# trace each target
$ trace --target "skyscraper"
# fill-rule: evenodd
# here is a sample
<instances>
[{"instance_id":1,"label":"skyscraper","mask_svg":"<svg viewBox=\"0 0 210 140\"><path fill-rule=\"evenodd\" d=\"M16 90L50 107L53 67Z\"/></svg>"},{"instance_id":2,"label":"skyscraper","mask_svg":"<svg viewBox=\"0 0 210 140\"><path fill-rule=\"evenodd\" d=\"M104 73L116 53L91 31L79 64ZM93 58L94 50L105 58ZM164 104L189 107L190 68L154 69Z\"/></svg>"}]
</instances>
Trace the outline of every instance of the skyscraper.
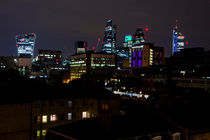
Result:
<instances>
[{"instance_id":1,"label":"skyscraper","mask_svg":"<svg viewBox=\"0 0 210 140\"><path fill-rule=\"evenodd\" d=\"M172 50L172 54L173 56L175 52L178 52L182 49L184 49L184 41L185 37L182 33L178 31L178 26L175 26L173 29L173 35Z\"/></svg>"},{"instance_id":2,"label":"skyscraper","mask_svg":"<svg viewBox=\"0 0 210 140\"><path fill-rule=\"evenodd\" d=\"M27 34L16 35L16 44L18 55L18 64L19 70L21 74L26 75L27 73L31 71L32 67L32 62L34 51L35 41L36 37L35 33L25 33Z\"/></svg>"},{"instance_id":3,"label":"skyscraper","mask_svg":"<svg viewBox=\"0 0 210 140\"><path fill-rule=\"evenodd\" d=\"M142 29L140 28L138 28L135 33L133 37L133 43L131 57L131 66L132 68L141 67L143 66L143 58L142 60L143 56L142 58L143 51L143 46L145 49L144 50L149 50L145 48L147 48L149 47L144 47L145 44L144 34ZM148 51L144 51L146 52Z\"/></svg>"},{"instance_id":4,"label":"skyscraper","mask_svg":"<svg viewBox=\"0 0 210 140\"><path fill-rule=\"evenodd\" d=\"M110 19L111 20L108 20L106 25L105 30L103 41L102 50L103 52L112 53L116 53L116 28L117 26L112 23L114 22Z\"/></svg>"},{"instance_id":5,"label":"skyscraper","mask_svg":"<svg viewBox=\"0 0 210 140\"><path fill-rule=\"evenodd\" d=\"M35 33L28 33L26 34L16 35L16 45L18 53L18 57L21 58L33 58L34 50L36 36Z\"/></svg>"},{"instance_id":6,"label":"skyscraper","mask_svg":"<svg viewBox=\"0 0 210 140\"><path fill-rule=\"evenodd\" d=\"M143 30L140 28L139 27L136 31L135 35L133 37L133 46L140 46L145 44L145 40Z\"/></svg>"}]
</instances>

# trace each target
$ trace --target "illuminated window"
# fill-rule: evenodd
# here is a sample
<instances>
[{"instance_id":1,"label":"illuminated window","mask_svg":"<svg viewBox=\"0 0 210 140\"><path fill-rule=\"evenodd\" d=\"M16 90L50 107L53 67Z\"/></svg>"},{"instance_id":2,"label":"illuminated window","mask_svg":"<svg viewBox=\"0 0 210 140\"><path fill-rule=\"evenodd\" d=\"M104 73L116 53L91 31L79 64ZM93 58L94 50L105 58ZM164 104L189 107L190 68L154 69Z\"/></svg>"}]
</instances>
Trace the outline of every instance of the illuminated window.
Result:
<instances>
[{"instance_id":1,"label":"illuminated window","mask_svg":"<svg viewBox=\"0 0 210 140\"><path fill-rule=\"evenodd\" d=\"M88 112L82 112L82 119L89 118L90 118L90 113Z\"/></svg>"},{"instance_id":2,"label":"illuminated window","mask_svg":"<svg viewBox=\"0 0 210 140\"><path fill-rule=\"evenodd\" d=\"M68 114L67 118L68 116L68 120L72 120L72 113L68 113L67 116Z\"/></svg>"},{"instance_id":3,"label":"illuminated window","mask_svg":"<svg viewBox=\"0 0 210 140\"><path fill-rule=\"evenodd\" d=\"M37 116L37 122L40 123L41 121L41 116Z\"/></svg>"},{"instance_id":4,"label":"illuminated window","mask_svg":"<svg viewBox=\"0 0 210 140\"><path fill-rule=\"evenodd\" d=\"M50 114L50 121L56 121L57 119L57 118L56 114L52 114L51 116Z\"/></svg>"},{"instance_id":5,"label":"illuminated window","mask_svg":"<svg viewBox=\"0 0 210 140\"><path fill-rule=\"evenodd\" d=\"M109 105L107 104L102 104L102 110L108 110L109 109Z\"/></svg>"},{"instance_id":6,"label":"illuminated window","mask_svg":"<svg viewBox=\"0 0 210 140\"><path fill-rule=\"evenodd\" d=\"M43 115L42 118L42 123L47 123L47 115Z\"/></svg>"},{"instance_id":7,"label":"illuminated window","mask_svg":"<svg viewBox=\"0 0 210 140\"><path fill-rule=\"evenodd\" d=\"M69 100L68 103L68 107L72 107L72 101Z\"/></svg>"},{"instance_id":8,"label":"illuminated window","mask_svg":"<svg viewBox=\"0 0 210 140\"><path fill-rule=\"evenodd\" d=\"M37 134L36 132L37 137L40 137L40 130L37 130Z\"/></svg>"},{"instance_id":9,"label":"illuminated window","mask_svg":"<svg viewBox=\"0 0 210 140\"><path fill-rule=\"evenodd\" d=\"M47 130L42 130L42 135L45 136L47 132Z\"/></svg>"}]
</instances>

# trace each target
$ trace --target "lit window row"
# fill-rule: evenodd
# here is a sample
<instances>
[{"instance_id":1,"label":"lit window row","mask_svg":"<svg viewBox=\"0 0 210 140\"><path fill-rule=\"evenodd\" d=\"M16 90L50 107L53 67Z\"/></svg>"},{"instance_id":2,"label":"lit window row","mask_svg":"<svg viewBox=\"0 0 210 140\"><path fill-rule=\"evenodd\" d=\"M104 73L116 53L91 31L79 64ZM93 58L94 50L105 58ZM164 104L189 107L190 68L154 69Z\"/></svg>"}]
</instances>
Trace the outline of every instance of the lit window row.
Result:
<instances>
[{"instance_id":1,"label":"lit window row","mask_svg":"<svg viewBox=\"0 0 210 140\"><path fill-rule=\"evenodd\" d=\"M37 137L40 137L41 135L41 130L37 130L37 134L36 132ZM42 136L45 136L47 132L46 128L45 130L42 130Z\"/></svg>"},{"instance_id":2,"label":"lit window row","mask_svg":"<svg viewBox=\"0 0 210 140\"><path fill-rule=\"evenodd\" d=\"M50 122L54 122L57 121L57 115L55 114L51 114L50 117ZM42 118L42 123L47 123L48 121L48 116L47 115L43 115ZM72 120L72 113L68 112L70 113L67 113L67 120ZM40 123L41 121L41 116L38 116L37 118L37 122ZM69 101L69 106L71 104Z\"/></svg>"}]
</instances>

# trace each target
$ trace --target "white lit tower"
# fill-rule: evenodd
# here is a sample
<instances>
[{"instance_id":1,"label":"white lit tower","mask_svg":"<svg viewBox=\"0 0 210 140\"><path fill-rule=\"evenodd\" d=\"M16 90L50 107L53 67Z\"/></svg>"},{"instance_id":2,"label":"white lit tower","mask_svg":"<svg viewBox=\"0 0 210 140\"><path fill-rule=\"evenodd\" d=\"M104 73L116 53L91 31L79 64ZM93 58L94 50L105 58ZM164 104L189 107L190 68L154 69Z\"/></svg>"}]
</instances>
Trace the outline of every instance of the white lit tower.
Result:
<instances>
[{"instance_id":1,"label":"white lit tower","mask_svg":"<svg viewBox=\"0 0 210 140\"><path fill-rule=\"evenodd\" d=\"M16 45L19 59L20 58L33 58L34 50L36 36L35 33L25 33L27 34L16 35Z\"/></svg>"},{"instance_id":2,"label":"white lit tower","mask_svg":"<svg viewBox=\"0 0 210 140\"><path fill-rule=\"evenodd\" d=\"M110 19L111 20L108 20L106 24L104 36L103 41L102 50L103 52L112 53L116 53L116 28L117 26L112 23L114 22Z\"/></svg>"},{"instance_id":3,"label":"white lit tower","mask_svg":"<svg viewBox=\"0 0 210 140\"><path fill-rule=\"evenodd\" d=\"M16 44L18 55L18 66L20 70L19 71L24 75L28 72L30 72L32 68L32 61L34 53L34 49L36 36L35 33L25 33L27 34L16 35Z\"/></svg>"}]
</instances>

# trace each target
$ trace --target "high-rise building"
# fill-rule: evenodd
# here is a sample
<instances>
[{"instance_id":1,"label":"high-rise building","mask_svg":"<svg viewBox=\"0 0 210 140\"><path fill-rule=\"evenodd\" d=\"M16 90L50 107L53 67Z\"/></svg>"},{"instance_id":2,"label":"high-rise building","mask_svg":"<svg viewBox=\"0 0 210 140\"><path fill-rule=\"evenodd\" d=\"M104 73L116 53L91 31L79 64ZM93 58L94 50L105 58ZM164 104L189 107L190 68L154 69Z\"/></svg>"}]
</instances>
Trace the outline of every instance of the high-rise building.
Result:
<instances>
[{"instance_id":1,"label":"high-rise building","mask_svg":"<svg viewBox=\"0 0 210 140\"><path fill-rule=\"evenodd\" d=\"M140 28L138 28L135 33L133 37L133 43L131 55L131 66L132 68L141 67L143 66L143 60L146 60L144 59L143 59L142 54L147 54L146 53L147 51L145 50L149 50L147 48L149 47L145 46L145 42L143 30ZM144 50L144 53L143 52Z\"/></svg>"},{"instance_id":2,"label":"high-rise building","mask_svg":"<svg viewBox=\"0 0 210 140\"><path fill-rule=\"evenodd\" d=\"M33 58L34 50L36 36L35 33L28 33L26 34L16 35L16 45L18 53L18 57L21 58Z\"/></svg>"},{"instance_id":3,"label":"high-rise building","mask_svg":"<svg viewBox=\"0 0 210 140\"><path fill-rule=\"evenodd\" d=\"M144 45L145 43L144 33L142 29L140 28L139 27L136 31L135 35L133 37L133 47L138 46Z\"/></svg>"},{"instance_id":4,"label":"high-rise building","mask_svg":"<svg viewBox=\"0 0 210 140\"><path fill-rule=\"evenodd\" d=\"M19 71L24 75L28 72L30 72L32 67L32 62L34 51L35 41L36 37L35 33L25 33L27 34L16 35L16 45L18 53L18 63Z\"/></svg>"},{"instance_id":5,"label":"high-rise building","mask_svg":"<svg viewBox=\"0 0 210 140\"><path fill-rule=\"evenodd\" d=\"M76 41L75 44L75 51L77 54L84 53L87 51L88 47L88 43L85 41Z\"/></svg>"},{"instance_id":6,"label":"high-rise building","mask_svg":"<svg viewBox=\"0 0 210 140\"><path fill-rule=\"evenodd\" d=\"M116 53L116 30L117 26L112 23L114 22L110 19L111 20L108 20L106 25L105 30L103 42L102 49L103 52L112 53Z\"/></svg>"},{"instance_id":7,"label":"high-rise building","mask_svg":"<svg viewBox=\"0 0 210 140\"><path fill-rule=\"evenodd\" d=\"M184 49L184 41L185 37L182 33L178 31L178 26L175 26L173 29L173 35L172 50L172 54L173 56L175 52L180 52L180 50Z\"/></svg>"},{"instance_id":8,"label":"high-rise building","mask_svg":"<svg viewBox=\"0 0 210 140\"><path fill-rule=\"evenodd\" d=\"M126 35L125 38L125 40L122 47L118 47L117 51L117 55L121 58L119 59L118 60L118 68L122 69L126 69L131 68L131 51L133 44L133 42L132 35Z\"/></svg>"}]
</instances>

